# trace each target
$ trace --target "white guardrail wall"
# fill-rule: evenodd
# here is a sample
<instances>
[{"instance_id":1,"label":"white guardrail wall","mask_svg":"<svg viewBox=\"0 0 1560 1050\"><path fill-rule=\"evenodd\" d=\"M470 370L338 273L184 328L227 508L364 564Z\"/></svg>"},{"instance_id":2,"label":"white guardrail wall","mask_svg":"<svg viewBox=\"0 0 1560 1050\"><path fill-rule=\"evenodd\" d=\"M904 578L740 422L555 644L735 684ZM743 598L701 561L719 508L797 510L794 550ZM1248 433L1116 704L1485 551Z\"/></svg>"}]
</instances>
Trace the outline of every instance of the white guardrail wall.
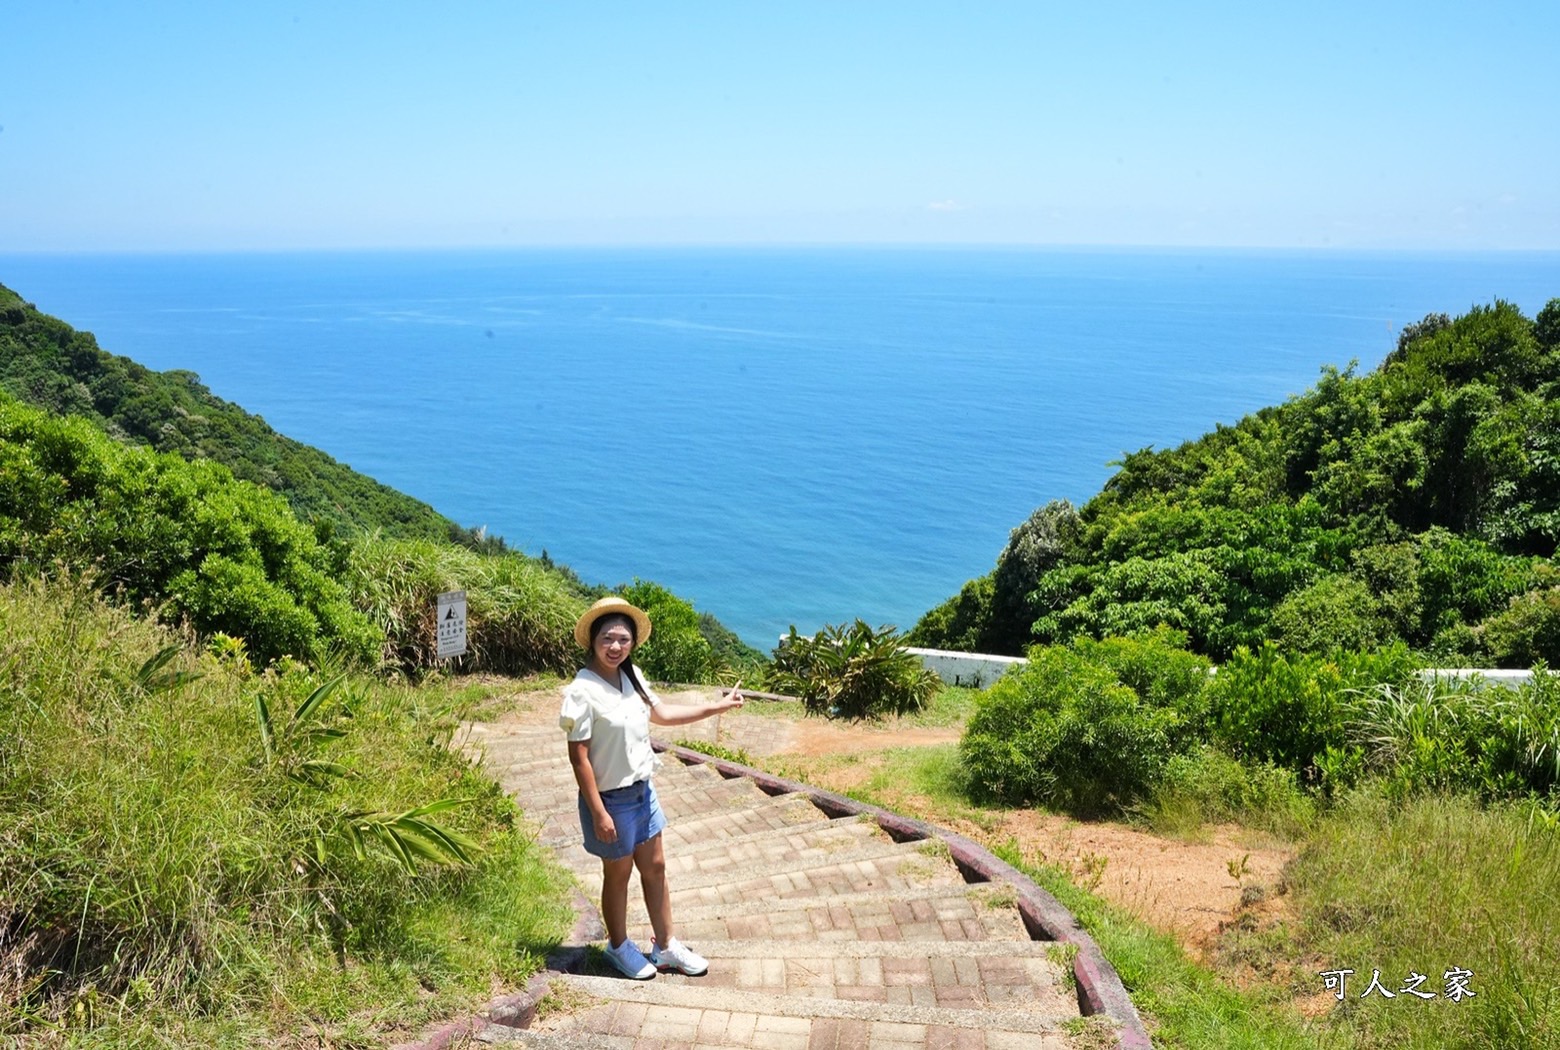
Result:
<instances>
[{"instance_id":1,"label":"white guardrail wall","mask_svg":"<svg viewBox=\"0 0 1560 1050\"><path fill-rule=\"evenodd\" d=\"M1028 663L1025 658L911 647L904 650L919 657L925 667L934 671L946 684L976 688L987 688L1010 668ZM1455 669L1426 669L1418 673L1427 680L1436 678L1465 679L1477 677L1488 685L1517 688L1531 680L1532 672L1527 670L1480 669L1459 668Z\"/></svg>"}]
</instances>

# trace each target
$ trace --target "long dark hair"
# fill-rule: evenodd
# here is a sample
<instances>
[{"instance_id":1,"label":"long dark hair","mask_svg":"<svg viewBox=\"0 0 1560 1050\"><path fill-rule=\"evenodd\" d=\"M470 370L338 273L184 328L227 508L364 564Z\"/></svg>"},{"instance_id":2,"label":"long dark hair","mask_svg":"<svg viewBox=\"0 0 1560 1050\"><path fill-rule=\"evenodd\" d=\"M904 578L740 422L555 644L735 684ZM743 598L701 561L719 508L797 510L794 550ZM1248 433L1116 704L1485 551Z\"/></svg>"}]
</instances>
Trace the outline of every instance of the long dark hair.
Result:
<instances>
[{"instance_id":1,"label":"long dark hair","mask_svg":"<svg viewBox=\"0 0 1560 1050\"><path fill-rule=\"evenodd\" d=\"M594 646L600 632L609 621L620 620L625 623L633 640L633 645L620 666L620 670L627 671L630 682L645 704L650 704L650 698L633 663L632 652L637 646L637 628L632 618L623 613L609 612L599 617L591 623L589 635L591 654L595 656Z\"/></svg>"}]
</instances>

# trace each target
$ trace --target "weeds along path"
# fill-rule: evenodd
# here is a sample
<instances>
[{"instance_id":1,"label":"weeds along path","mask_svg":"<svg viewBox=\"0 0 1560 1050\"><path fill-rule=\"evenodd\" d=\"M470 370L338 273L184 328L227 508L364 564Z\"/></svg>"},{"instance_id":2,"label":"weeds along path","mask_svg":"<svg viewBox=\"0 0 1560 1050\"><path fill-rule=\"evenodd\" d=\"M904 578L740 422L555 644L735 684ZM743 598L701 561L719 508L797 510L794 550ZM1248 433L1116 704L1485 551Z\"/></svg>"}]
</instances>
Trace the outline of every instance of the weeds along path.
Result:
<instances>
[{"instance_id":1,"label":"weeds along path","mask_svg":"<svg viewBox=\"0 0 1560 1050\"><path fill-rule=\"evenodd\" d=\"M642 1050L653 1047L902 1050L1059 1050L1066 1047L1148 1047L1148 1039L1113 969L1055 900L969 839L819 790L673 748L667 749L655 783L667 816L666 849L678 935L711 961L707 976L664 974L644 983L622 979L584 942L566 946L553 958L557 973L487 1021L444 1032L428 1046L481 1042ZM591 902L600 896L600 864L580 846L573 780L556 720L556 696L523 705L501 721L470 724L465 746L478 752ZM650 939L636 875L630 890L629 933L644 944ZM576 927L576 942L603 936L593 905L581 904L589 921Z\"/></svg>"}]
</instances>

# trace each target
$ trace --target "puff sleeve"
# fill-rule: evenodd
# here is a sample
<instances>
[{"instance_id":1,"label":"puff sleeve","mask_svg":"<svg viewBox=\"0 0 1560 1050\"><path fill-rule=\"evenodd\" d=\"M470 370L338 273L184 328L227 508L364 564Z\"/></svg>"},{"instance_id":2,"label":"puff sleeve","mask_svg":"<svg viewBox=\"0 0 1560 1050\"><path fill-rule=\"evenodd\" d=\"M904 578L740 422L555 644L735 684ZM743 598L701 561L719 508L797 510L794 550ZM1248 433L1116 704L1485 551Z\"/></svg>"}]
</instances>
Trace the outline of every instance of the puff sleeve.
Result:
<instances>
[{"instance_id":1,"label":"puff sleeve","mask_svg":"<svg viewBox=\"0 0 1560 1050\"><path fill-rule=\"evenodd\" d=\"M564 690L562 706L560 710L559 725L565 732L569 741L582 741L590 739L592 735L593 710L584 687L572 684Z\"/></svg>"}]
</instances>

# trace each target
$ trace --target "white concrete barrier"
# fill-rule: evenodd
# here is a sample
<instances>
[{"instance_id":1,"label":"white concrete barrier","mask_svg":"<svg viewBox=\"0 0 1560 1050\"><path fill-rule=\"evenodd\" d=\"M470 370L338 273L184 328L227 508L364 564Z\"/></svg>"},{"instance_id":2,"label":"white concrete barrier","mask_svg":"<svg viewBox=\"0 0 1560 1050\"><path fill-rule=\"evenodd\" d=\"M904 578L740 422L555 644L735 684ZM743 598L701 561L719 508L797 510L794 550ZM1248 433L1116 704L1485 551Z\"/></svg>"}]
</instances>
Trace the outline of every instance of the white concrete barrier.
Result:
<instances>
[{"instance_id":1,"label":"white concrete barrier","mask_svg":"<svg viewBox=\"0 0 1560 1050\"><path fill-rule=\"evenodd\" d=\"M947 684L979 688L988 687L1011 667L1026 664L1027 660L1021 657L980 654L912 647L906 647L905 651L921 658L923 665L936 673Z\"/></svg>"},{"instance_id":2,"label":"white concrete barrier","mask_svg":"<svg viewBox=\"0 0 1560 1050\"><path fill-rule=\"evenodd\" d=\"M905 651L920 657L924 666L934 671L945 683L976 688L988 687L1010 668L1027 664L1026 658L911 647L907 647ZM1519 688L1531 680L1533 674L1531 670L1455 668L1451 669L1424 669L1419 672L1421 679L1430 680L1439 678L1462 680L1477 678L1485 684L1514 689ZM1215 673L1218 668L1212 667L1209 673Z\"/></svg>"},{"instance_id":3,"label":"white concrete barrier","mask_svg":"<svg viewBox=\"0 0 1560 1050\"><path fill-rule=\"evenodd\" d=\"M1532 670L1481 669L1459 668L1457 669L1426 669L1419 672L1421 678L1428 681L1437 679L1466 680L1477 678L1487 685L1495 685L1515 690L1528 683L1533 677Z\"/></svg>"}]
</instances>

